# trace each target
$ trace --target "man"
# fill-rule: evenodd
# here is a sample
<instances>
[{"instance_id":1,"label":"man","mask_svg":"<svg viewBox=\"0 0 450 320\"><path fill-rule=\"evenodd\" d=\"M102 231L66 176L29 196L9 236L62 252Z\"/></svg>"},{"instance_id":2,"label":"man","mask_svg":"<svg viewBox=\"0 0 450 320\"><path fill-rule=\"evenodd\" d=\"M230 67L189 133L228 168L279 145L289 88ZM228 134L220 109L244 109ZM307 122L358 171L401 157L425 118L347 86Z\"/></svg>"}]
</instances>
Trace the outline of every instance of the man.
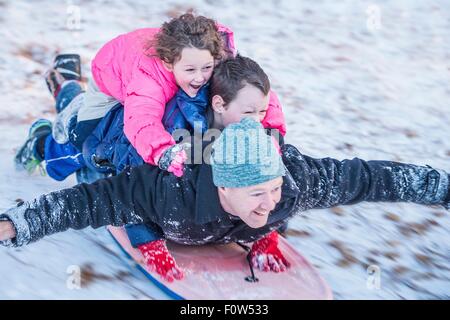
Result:
<instances>
[{"instance_id":1,"label":"man","mask_svg":"<svg viewBox=\"0 0 450 320\"><path fill-rule=\"evenodd\" d=\"M280 155L272 137L266 135L262 125L246 117L241 122L229 125L214 143L211 158L211 164L189 165L183 177L178 178L162 170L145 164L128 170L115 177L100 180L92 184L84 184L45 195L33 201L24 203L0 215L0 240L6 246L21 246L38 240L44 236L70 229L80 229L90 226L95 228L108 225L120 226L129 223L145 223L157 232L152 255L144 258L151 260L156 271L168 280L181 279L183 274L168 251L165 242L165 238L186 245L200 245L208 243L254 242L250 253L254 265L263 270L282 271L290 265L279 250L276 229L288 219L305 210L357 203L363 201L404 201L425 204L440 204L448 209L450 205L449 177L447 173L430 168L387 161L364 161L357 158L340 161L331 158L315 159L303 155L292 145L282 145Z\"/></svg>"}]
</instances>

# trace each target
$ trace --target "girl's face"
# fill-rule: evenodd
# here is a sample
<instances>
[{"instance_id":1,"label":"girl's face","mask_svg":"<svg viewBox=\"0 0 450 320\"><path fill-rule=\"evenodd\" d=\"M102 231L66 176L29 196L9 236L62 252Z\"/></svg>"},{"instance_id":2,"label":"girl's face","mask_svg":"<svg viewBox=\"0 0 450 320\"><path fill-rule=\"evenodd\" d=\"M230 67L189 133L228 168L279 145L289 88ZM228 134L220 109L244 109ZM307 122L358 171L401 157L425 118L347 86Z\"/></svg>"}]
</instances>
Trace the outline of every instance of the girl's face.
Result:
<instances>
[{"instance_id":1,"label":"girl's face","mask_svg":"<svg viewBox=\"0 0 450 320\"><path fill-rule=\"evenodd\" d=\"M214 119L215 127L222 129L230 124L240 122L244 117L249 117L258 122L262 122L266 115L269 102L269 95L265 95L261 90L250 84L246 84L243 88L239 90L235 98L226 105L221 97L216 95L212 99L212 106L215 112Z\"/></svg>"},{"instance_id":2,"label":"girl's face","mask_svg":"<svg viewBox=\"0 0 450 320\"><path fill-rule=\"evenodd\" d=\"M208 50L193 48L184 48L181 53L181 58L172 64L164 62L163 63L167 70L173 72L177 84L189 97L195 97L202 86L208 82L212 75L214 67L214 58Z\"/></svg>"}]
</instances>

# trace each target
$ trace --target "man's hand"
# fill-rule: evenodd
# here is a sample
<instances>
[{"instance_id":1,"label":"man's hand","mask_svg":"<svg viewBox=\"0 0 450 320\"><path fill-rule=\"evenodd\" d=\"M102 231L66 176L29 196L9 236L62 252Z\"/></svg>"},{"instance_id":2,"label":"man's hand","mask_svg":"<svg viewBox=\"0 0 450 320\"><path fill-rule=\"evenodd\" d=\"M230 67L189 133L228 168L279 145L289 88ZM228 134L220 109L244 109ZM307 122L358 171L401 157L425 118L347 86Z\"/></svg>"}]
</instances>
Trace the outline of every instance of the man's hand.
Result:
<instances>
[{"instance_id":1,"label":"man's hand","mask_svg":"<svg viewBox=\"0 0 450 320\"><path fill-rule=\"evenodd\" d=\"M277 231L273 231L273 232L267 235L263 238L259 240L255 241L250 252L251 260L253 267L257 268L262 271L267 271L282 272L286 270L290 265L283 255L278 247L278 235Z\"/></svg>"},{"instance_id":2,"label":"man's hand","mask_svg":"<svg viewBox=\"0 0 450 320\"><path fill-rule=\"evenodd\" d=\"M139 246L138 248L143 255L145 260L146 265L152 270L157 272L161 277L169 282L173 282L174 279L181 280L184 276L182 269L178 267L173 257L168 250L165 240L156 240Z\"/></svg>"},{"instance_id":3,"label":"man's hand","mask_svg":"<svg viewBox=\"0 0 450 320\"><path fill-rule=\"evenodd\" d=\"M16 232L14 227L12 223L8 221L0 221L0 241L3 241L12 239L16 237Z\"/></svg>"}]
</instances>

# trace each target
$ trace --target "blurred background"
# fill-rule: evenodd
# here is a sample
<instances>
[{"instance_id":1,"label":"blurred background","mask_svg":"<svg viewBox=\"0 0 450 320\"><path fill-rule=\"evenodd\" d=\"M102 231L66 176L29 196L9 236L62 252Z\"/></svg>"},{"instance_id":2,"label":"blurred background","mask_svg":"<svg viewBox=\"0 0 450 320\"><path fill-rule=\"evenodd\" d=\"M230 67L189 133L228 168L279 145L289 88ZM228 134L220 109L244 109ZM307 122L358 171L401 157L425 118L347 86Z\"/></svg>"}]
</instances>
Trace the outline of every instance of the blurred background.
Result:
<instances>
[{"instance_id":1,"label":"blurred background","mask_svg":"<svg viewBox=\"0 0 450 320\"><path fill-rule=\"evenodd\" d=\"M0 154L0 211L8 208L21 199L29 200L41 194L73 185L76 179L70 178L61 183L36 174L32 177L14 170L13 161L16 148L24 142L30 124L38 117L53 119L55 115L53 103L42 77L57 53L79 53L82 58L84 76L89 77L90 60L104 43L120 34L142 27L157 27L171 18L190 10L215 19L233 29L238 50L258 62L267 73L284 109L288 129L287 142L296 145L302 153L315 157L382 159L426 165L450 171L450 2L446 0L344 1L256 1L236 0L151 1L145 0L100 1L0 0L0 130L2 136ZM286 237L315 266L330 285L336 299L450 299L450 216L446 209L408 204L365 204L305 212L291 221ZM165 299L163 295L121 257L105 230L69 231L53 236L31 246L14 250L0 248L0 299ZM78 272L82 274L81 288L73 288L70 276Z\"/></svg>"}]
</instances>

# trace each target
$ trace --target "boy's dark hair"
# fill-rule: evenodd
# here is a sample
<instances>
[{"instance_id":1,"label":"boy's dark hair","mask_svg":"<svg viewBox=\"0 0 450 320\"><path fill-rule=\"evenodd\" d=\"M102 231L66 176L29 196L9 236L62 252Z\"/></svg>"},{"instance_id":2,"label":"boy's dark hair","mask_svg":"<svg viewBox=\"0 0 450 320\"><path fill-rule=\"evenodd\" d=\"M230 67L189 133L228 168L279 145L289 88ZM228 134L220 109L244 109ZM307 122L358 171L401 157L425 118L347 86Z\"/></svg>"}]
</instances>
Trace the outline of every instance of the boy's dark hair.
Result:
<instances>
[{"instance_id":1,"label":"boy's dark hair","mask_svg":"<svg viewBox=\"0 0 450 320\"><path fill-rule=\"evenodd\" d=\"M185 13L179 17L175 18L168 22L163 23L162 27L153 40L149 42L146 49L153 47L158 57L162 60L171 64L177 61L181 58L181 53L184 48L196 48L202 50L208 50L215 59L220 60L224 56L223 41L214 20L201 16L195 16L191 13Z\"/></svg>"},{"instance_id":2,"label":"boy's dark hair","mask_svg":"<svg viewBox=\"0 0 450 320\"><path fill-rule=\"evenodd\" d=\"M239 90L243 88L247 84L253 85L261 91L264 95L268 95L270 90L270 82L267 75L257 63L248 57L244 57L238 54L236 57L224 60L215 67L211 82L210 97L217 95L221 96L226 105L235 98Z\"/></svg>"}]
</instances>

